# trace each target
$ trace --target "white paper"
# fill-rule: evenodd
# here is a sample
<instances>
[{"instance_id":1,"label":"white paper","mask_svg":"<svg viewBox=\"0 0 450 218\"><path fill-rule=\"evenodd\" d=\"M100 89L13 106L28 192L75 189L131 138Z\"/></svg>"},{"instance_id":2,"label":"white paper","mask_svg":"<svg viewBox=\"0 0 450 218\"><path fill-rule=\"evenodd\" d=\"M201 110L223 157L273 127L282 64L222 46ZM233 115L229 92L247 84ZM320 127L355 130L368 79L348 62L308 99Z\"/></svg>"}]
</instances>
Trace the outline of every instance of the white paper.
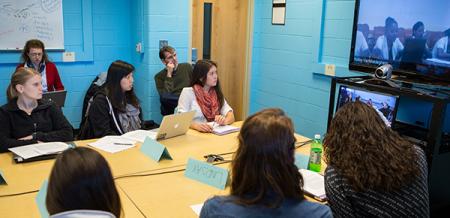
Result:
<instances>
[{"instance_id":1,"label":"white paper","mask_svg":"<svg viewBox=\"0 0 450 218\"><path fill-rule=\"evenodd\" d=\"M213 127L213 133L219 135L223 135L228 134L230 133L239 131L240 128L238 127L233 126L229 125L225 125L221 126L217 124L214 123L216 122L208 122L208 126L209 125Z\"/></svg>"},{"instance_id":2,"label":"white paper","mask_svg":"<svg viewBox=\"0 0 450 218\"><path fill-rule=\"evenodd\" d=\"M144 141L146 137L150 137L151 139L156 140L157 131L138 130L134 130L136 131L132 131L124 134L121 136L135 141L144 142Z\"/></svg>"},{"instance_id":3,"label":"white paper","mask_svg":"<svg viewBox=\"0 0 450 218\"><path fill-rule=\"evenodd\" d=\"M272 8L272 23L275 24L285 24L285 7L276 7Z\"/></svg>"},{"instance_id":4,"label":"white paper","mask_svg":"<svg viewBox=\"0 0 450 218\"><path fill-rule=\"evenodd\" d=\"M196 214L197 215L199 216L202 208L203 207L203 203L199 204L189 206L191 207L191 208Z\"/></svg>"},{"instance_id":5,"label":"white paper","mask_svg":"<svg viewBox=\"0 0 450 218\"><path fill-rule=\"evenodd\" d=\"M319 173L304 169L299 169L300 173L301 173L304 180L304 188L305 192L306 192L320 199L320 200L324 199L326 195L325 190L324 177L321 175Z\"/></svg>"},{"instance_id":6,"label":"white paper","mask_svg":"<svg viewBox=\"0 0 450 218\"><path fill-rule=\"evenodd\" d=\"M9 148L10 151L16 154L25 159L26 159L43 155L58 153L63 151L69 148L71 146L67 144L62 142L47 142L45 143L40 143L23 146L11 148Z\"/></svg>"},{"instance_id":7,"label":"white paper","mask_svg":"<svg viewBox=\"0 0 450 218\"><path fill-rule=\"evenodd\" d=\"M120 136L105 136L94 142L88 143L88 145L107 152L114 153L118 152L134 147L136 142L135 140L130 139Z\"/></svg>"}]
</instances>

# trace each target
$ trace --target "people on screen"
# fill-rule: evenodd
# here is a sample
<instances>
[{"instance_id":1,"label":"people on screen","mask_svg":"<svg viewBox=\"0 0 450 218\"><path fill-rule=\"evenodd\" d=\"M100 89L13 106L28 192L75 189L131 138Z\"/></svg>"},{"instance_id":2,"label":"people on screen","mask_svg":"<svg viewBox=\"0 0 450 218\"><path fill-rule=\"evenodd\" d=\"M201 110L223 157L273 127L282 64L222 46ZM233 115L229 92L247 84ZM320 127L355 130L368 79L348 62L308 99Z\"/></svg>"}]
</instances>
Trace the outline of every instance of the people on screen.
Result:
<instances>
[{"instance_id":1,"label":"people on screen","mask_svg":"<svg viewBox=\"0 0 450 218\"><path fill-rule=\"evenodd\" d=\"M370 54L368 44L362 32L357 30L356 37L354 52L354 57L368 57Z\"/></svg>"},{"instance_id":2,"label":"people on screen","mask_svg":"<svg viewBox=\"0 0 450 218\"><path fill-rule=\"evenodd\" d=\"M227 125L233 123L235 119L233 111L226 101L221 89L218 76L217 65L215 62L208 60L199 60L195 65L193 71L193 76L190 87L183 88L178 103L178 112L195 111L194 119L190 127L201 132L211 132L214 126L207 123L209 122L214 122L218 125Z\"/></svg>"},{"instance_id":3,"label":"people on screen","mask_svg":"<svg viewBox=\"0 0 450 218\"><path fill-rule=\"evenodd\" d=\"M230 196L215 196L205 202L200 214L200 218L215 217L331 217L330 207L317 203L310 202L304 198L303 186L304 182L302 176L294 163L295 144L294 127L291 119L280 109L273 108L263 110L252 115L244 121L238 137L238 148L233 158L231 166L231 179Z\"/></svg>"},{"instance_id":4,"label":"people on screen","mask_svg":"<svg viewBox=\"0 0 450 218\"><path fill-rule=\"evenodd\" d=\"M178 63L177 53L176 53L175 49L169 46L165 46L160 49L159 53L159 57L165 68L155 75L154 80L155 78L156 87L160 96L161 109L161 113L164 117L164 115L173 114L174 110L177 106L179 97L181 92L184 87L188 87L191 85L192 71L192 65L188 63Z\"/></svg>"},{"instance_id":5,"label":"people on screen","mask_svg":"<svg viewBox=\"0 0 450 218\"><path fill-rule=\"evenodd\" d=\"M46 52L45 47L43 42L37 39L32 39L27 41L24 47L21 55L21 59L22 63L17 66L17 68L22 67L30 68L34 69L41 74L42 80L42 88L43 92L48 92L53 91L64 90L64 87L62 83L57 69L55 64L48 60L48 56Z\"/></svg>"},{"instance_id":6,"label":"people on screen","mask_svg":"<svg viewBox=\"0 0 450 218\"><path fill-rule=\"evenodd\" d=\"M109 67L106 81L102 89L95 94L93 101L90 105L87 114L87 120L85 124L87 127L83 126L80 134L82 139L91 138L97 138L109 135L120 135L130 131L140 129L142 124L142 116L140 103L133 89L133 75L135 68L130 64L120 60L116 60Z\"/></svg>"},{"instance_id":7,"label":"people on screen","mask_svg":"<svg viewBox=\"0 0 450 218\"><path fill-rule=\"evenodd\" d=\"M396 20L392 17L388 17L385 21L385 30L384 35L379 36L376 42L373 52L373 56L382 60L388 61L391 63L399 59L400 55L404 48L401 42L398 37L398 24Z\"/></svg>"},{"instance_id":8,"label":"people on screen","mask_svg":"<svg viewBox=\"0 0 450 218\"><path fill-rule=\"evenodd\" d=\"M450 61L450 46L447 45L449 45L450 37L450 28L444 31L444 36L438 40L435 44L433 48L432 53L433 58L441 59L443 60Z\"/></svg>"},{"instance_id":9,"label":"people on screen","mask_svg":"<svg viewBox=\"0 0 450 218\"><path fill-rule=\"evenodd\" d=\"M429 200L427 174L427 164L425 155L422 149L412 144L386 125L374 109L366 104L358 101L346 104L338 110L330 125L328 132L324 139L324 154L327 165L325 173L325 189L329 204L333 212L333 217L429 217Z\"/></svg>"},{"instance_id":10,"label":"people on screen","mask_svg":"<svg viewBox=\"0 0 450 218\"><path fill-rule=\"evenodd\" d=\"M106 160L101 154L94 150L86 147L79 147L72 149L68 149L58 156L52 169L49 180L46 198L46 206L49 214L55 216L67 213L73 215L68 217L96 217L96 215L102 217L121 217L122 208L120 198L114 182L110 168Z\"/></svg>"},{"instance_id":11,"label":"people on screen","mask_svg":"<svg viewBox=\"0 0 450 218\"><path fill-rule=\"evenodd\" d=\"M7 103L0 108L0 152L8 151L9 148L41 142L62 141L73 141L73 132L72 127L59 108L54 103L41 101L43 91L41 81L41 75L32 68L19 67L12 75L10 83L7 89Z\"/></svg>"}]
</instances>

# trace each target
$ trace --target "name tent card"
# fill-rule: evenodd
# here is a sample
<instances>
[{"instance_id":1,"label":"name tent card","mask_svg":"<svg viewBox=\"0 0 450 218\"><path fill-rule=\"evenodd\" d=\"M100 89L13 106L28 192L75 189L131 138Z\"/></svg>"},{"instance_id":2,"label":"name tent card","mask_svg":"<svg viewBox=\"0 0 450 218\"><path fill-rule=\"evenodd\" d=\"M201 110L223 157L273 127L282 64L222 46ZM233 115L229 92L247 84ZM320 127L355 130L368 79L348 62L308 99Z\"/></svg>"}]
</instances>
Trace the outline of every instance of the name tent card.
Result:
<instances>
[{"instance_id":1,"label":"name tent card","mask_svg":"<svg viewBox=\"0 0 450 218\"><path fill-rule=\"evenodd\" d=\"M42 218L43 217L49 217L49 215L46 206L45 201L47 193L48 182L49 181L45 180L42 185L36 197L36 202L40 212Z\"/></svg>"},{"instance_id":2,"label":"name tent card","mask_svg":"<svg viewBox=\"0 0 450 218\"><path fill-rule=\"evenodd\" d=\"M296 153L295 154L295 165L296 165L298 169L308 169L309 156L307 155Z\"/></svg>"},{"instance_id":3,"label":"name tent card","mask_svg":"<svg viewBox=\"0 0 450 218\"><path fill-rule=\"evenodd\" d=\"M172 158L168 151L166 147L155 140L151 139L150 137L146 137L140 149L142 153L143 153L152 159L158 162L162 159L168 159L172 160Z\"/></svg>"},{"instance_id":4,"label":"name tent card","mask_svg":"<svg viewBox=\"0 0 450 218\"><path fill-rule=\"evenodd\" d=\"M7 185L7 183L6 178L1 170L0 171L0 185Z\"/></svg>"},{"instance_id":5,"label":"name tent card","mask_svg":"<svg viewBox=\"0 0 450 218\"><path fill-rule=\"evenodd\" d=\"M189 158L188 161L186 170L184 175L189 178L206 184L220 189L225 189L226 184L228 179L228 170L218 167L208 163Z\"/></svg>"}]
</instances>

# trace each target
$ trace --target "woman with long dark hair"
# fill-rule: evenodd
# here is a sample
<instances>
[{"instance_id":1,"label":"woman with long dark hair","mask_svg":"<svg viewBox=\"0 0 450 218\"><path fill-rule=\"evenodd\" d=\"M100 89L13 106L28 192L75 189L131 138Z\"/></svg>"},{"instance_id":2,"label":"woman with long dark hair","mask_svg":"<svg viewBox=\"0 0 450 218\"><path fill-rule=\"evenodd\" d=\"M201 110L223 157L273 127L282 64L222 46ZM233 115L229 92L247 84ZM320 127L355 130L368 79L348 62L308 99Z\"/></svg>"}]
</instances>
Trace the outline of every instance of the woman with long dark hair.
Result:
<instances>
[{"instance_id":1,"label":"woman with long dark hair","mask_svg":"<svg viewBox=\"0 0 450 218\"><path fill-rule=\"evenodd\" d=\"M86 125L90 126L84 130L83 139L90 138L97 138L109 135L120 135L130 131L140 129L142 124L142 117L140 103L133 90L133 75L135 68L130 64L121 60L117 60L111 64L108 70L106 82L103 86L102 90L96 93L92 103L89 107L87 113Z\"/></svg>"},{"instance_id":2,"label":"woman with long dark hair","mask_svg":"<svg viewBox=\"0 0 450 218\"><path fill-rule=\"evenodd\" d=\"M223 95L220 85L217 70L217 65L215 62L208 60L198 60L194 67L192 78L191 87L183 88L179 98L177 111L180 112L195 111L194 119L190 127L201 132L212 132L212 126L207 124L207 122L214 122L220 125L227 125L234 122L234 114L232 109L228 104Z\"/></svg>"},{"instance_id":3,"label":"woman with long dark hair","mask_svg":"<svg viewBox=\"0 0 450 218\"><path fill-rule=\"evenodd\" d=\"M248 117L243 124L238 137L239 145L231 165L231 183L230 196L216 196L206 201L199 217L301 217L331 217L331 211L327 206L307 201L303 195L303 179L294 162L295 143L294 128L292 121L279 109L266 109Z\"/></svg>"},{"instance_id":4,"label":"woman with long dark hair","mask_svg":"<svg viewBox=\"0 0 450 218\"><path fill-rule=\"evenodd\" d=\"M325 188L329 204L335 217L429 217L429 199L427 181L427 165L424 152L418 147L412 144L390 128L386 126L375 109L361 102L357 101L345 105L339 109L332 120L324 141L324 155L328 165L325 174Z\"/></svg>"},{"instance_id":5,"label":"woman with long dark hair","mask_svg":"<svg viewBox=\"0 0 450 218\"><path fill-rule=\"evenodd\" d=\"M79 147L67 150L58 156L51 172L46 199L46 206L49 214L64 217L61 213L69 213L73 215L68 217L97 217L94 215L104 215L100 217L120 217L122 212L120 198L115 185L110 168L106 160L95 150L85 147Z\"/></svg>"}]
</instances>

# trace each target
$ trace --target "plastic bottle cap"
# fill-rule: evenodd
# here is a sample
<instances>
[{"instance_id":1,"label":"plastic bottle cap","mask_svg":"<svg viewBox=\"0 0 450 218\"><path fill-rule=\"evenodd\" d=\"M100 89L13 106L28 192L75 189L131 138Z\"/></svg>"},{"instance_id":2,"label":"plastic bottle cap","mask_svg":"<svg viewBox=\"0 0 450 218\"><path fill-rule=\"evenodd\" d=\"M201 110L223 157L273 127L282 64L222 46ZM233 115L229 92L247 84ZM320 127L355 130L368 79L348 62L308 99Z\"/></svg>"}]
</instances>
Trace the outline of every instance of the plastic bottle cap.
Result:
<instances>
[{"instance_id":1,"label":"plastic bottle cap","mask_svg":"<svg viewBox=\"0 0 450 218\"><path fill-rule=\"evenodd\" d=\"M320 134L315 134L314 138L316 139L320 139L321 138Z\"/></svg>"}]
</instances>

